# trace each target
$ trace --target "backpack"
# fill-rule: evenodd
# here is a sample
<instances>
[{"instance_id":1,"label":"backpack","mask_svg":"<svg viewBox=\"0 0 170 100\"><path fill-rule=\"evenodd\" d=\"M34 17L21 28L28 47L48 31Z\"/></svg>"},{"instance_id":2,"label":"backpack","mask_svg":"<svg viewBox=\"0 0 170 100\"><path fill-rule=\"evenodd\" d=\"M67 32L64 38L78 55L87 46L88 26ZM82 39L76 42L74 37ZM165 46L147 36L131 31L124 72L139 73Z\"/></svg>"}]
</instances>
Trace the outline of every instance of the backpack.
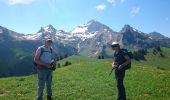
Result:
<instances>
[{"instance_id":1,"label":"backpack","mask_svg":"<svg viewBox=\"0 0 170 100\"><path fill-rule=\"evenodd\" d=\"M36 52L38 48L34 51L33 56L33 62L34 66L38 67L38 65L34 60ZM41 47L41 50L40 55L38 59L40 59L40 58L43 54L45 52L43 47ZM50 48L50 53L52 53L52 48Z\"/></svg>"},{"instance_id":2,"label":"backpack","mask_svg":"<svg viewBox=\"0 0 170 100\"><path fill-rule=\"evenodd\" d=\"M127 50L128 49L121 49L121 51L128 55L131 60L133 57L133 56L132 52ZM126 70L131 68L131 61L130 63L126 65L123 69L125 69Z\"/></svg>"}]
</instances>

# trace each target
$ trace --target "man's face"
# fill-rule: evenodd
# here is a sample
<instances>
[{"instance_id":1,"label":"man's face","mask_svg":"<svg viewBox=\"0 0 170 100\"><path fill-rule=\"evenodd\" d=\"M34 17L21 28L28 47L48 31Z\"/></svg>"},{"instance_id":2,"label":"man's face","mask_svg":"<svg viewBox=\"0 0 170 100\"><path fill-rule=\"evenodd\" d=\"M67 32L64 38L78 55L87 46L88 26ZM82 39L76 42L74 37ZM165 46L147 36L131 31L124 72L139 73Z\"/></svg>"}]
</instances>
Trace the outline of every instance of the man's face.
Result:
<instances>
[{"instance_id":1,"label":"man's face","mask_svg":"<svg viewBox=\"0 0 170 100\"><path fill-rule=\"evenodd\" d=\"M47 41L45 42L46 46L50 47L52 45L52 41Z\"/></svg>"},{"instance_id":2,"label":"man's face","mask_svg":"<svg viewBox=\"0 0 170 100\"><path fill-rule=\"evenodd\" d=\"M117 46L118 45L113 45L111 46L112 50L115 50Z\"/></svg>"}]
</instances>

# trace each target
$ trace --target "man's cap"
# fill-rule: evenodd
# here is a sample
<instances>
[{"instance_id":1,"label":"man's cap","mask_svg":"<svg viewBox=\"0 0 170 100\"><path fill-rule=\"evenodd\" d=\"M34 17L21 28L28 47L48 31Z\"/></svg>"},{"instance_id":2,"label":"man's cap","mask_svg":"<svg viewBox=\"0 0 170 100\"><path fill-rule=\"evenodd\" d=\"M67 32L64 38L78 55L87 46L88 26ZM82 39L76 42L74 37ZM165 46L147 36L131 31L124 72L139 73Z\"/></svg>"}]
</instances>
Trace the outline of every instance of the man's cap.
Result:
<instances>
[{"instance_id":1,"label":"man's cap","mask_svg":"<svg viewBox=\"0 0 170 100\"><path fill-rule=\"evenodd\" d=\"M49 38L44 41L51 42L52 42L52 39L50 38Z\"/></svg>"},{"instance_id":2,"label":"man's cap","mask_svg":"<svg viewBox=\"0 0 170 100\"><path fill-rule=\"evenodd\" d=\"M111 46L119 45L120 44L116 41L114 42L112 42Z\"/></svg>"}]
</instances>

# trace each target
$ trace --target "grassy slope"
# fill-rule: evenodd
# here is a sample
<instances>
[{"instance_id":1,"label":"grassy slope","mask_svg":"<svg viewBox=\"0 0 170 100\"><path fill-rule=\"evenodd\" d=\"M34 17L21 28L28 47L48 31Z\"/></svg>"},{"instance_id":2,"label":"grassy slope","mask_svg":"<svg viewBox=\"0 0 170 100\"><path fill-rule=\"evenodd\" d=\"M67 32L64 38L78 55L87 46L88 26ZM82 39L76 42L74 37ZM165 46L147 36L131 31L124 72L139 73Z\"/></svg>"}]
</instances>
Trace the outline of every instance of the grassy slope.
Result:
<instances>
[{"instance_id":1,"label":"grassy slope","mask_svg":"<svg viewBox=\"0 0 170 100\"><path fill-rule=\"evenodd\" d=\"M134 61L135 65L139 66L150 67L156 67L161 69L170 70L170 49L168 48L162 48L162 54L166 56L165 57L161 57L159 53L155 55L151 52L154 51L152 49L148 50L148 54L144 57L146 57L146 61L139 61L141 62L137 61Z\"/></svg>"},{"instance_id":2,"label":"grassy slope","mask_svg":"<svg viewBox=\"0 0 170 100\"><path fill-rule=\"evenodd\" d=\"M54 73L53 80L53 96L54 100L112 100L116 99L117 91L113 72L111 76L109 76L111 68L111 64L112 60L110 59L105 60L101 60L85 58L77 56L70 57L66 59L64 59L72 62L72 65L67 67L57 69ZM125 84L126 88L127 96L130 100L168 100L170 95L170 70L166 69L163 70L156 67L150 67L151 63L147 62L143 62L136 63L138 62L133 61L132 69L126 72ZM21 77L3 78L0 79L0 100L33 100L36 98L37 90L37 79L35 74L30 76ZM159 59L155 59L156 62L160 60ZM60 63L64 63L63 59ZM150 57L152 56L148 56L148 58Z\"/></svg>"}]
</instances>

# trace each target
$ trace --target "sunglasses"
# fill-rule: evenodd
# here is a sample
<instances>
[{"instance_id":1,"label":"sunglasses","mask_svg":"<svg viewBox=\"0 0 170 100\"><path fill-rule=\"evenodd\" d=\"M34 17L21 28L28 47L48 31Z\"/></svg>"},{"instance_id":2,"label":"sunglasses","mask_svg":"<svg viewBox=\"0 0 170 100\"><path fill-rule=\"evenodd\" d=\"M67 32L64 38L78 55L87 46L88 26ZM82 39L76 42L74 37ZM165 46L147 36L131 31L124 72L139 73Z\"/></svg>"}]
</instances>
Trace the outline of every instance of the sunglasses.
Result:
<instances>
[{"instance_id":1,"label":"sunglasses","mask_svg":"<svg viewBox=\"0 0 170 100\"><path fill-rule=\"evenodd\" d=\"M52 40L47 40L47 42L52 42Z\"/></svg>"},{"instance_id":2,"label":"sunglasses","mask_svg":"<svg viewBox=\"0 0 170 100\"><path fill-rule=\"evenodd\" d=\"M117 47L117 45L111 45L112 48Z\"/></svg>"}]
</instances>

